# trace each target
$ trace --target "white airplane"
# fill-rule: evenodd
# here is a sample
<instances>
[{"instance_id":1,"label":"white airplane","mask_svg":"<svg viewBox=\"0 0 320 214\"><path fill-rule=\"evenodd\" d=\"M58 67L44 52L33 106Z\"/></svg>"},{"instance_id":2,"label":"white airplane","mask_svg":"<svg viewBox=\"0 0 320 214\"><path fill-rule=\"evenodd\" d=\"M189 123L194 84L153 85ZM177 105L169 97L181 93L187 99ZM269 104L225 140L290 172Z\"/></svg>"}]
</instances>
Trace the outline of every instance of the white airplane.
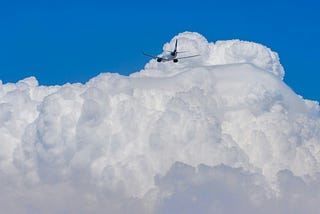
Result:
<instances>
[{"instance_id":1,"label":"white airplane","mask_svg":"<svg viewBox=\"0 0 320 214\"><path fill-rule=\"evenodd\" d=\"M176 40L175 45L175 47L173 51L167 51L170 53L160 56L156 56L148 54L143 52L143 55L153 58L157 60L157 62L161 62L174 61L172 62L177 63L179 59L182 59L196 57L200 55L194 55L181 57L177 57L178 53L181 53L186 52L188 51L183 51L181 52L177 51L177 44L178 40Z\"/></svg>"}]
</instances>

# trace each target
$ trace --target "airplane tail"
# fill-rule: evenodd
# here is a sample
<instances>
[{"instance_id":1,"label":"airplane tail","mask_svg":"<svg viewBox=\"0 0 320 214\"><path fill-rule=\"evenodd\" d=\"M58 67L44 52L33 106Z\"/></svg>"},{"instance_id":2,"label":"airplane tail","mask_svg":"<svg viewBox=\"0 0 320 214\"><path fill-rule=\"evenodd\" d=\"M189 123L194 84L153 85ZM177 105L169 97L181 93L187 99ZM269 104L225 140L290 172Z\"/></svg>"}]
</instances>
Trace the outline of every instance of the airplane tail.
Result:
<instances>
[{"instance_id":1,"label":"airplane tail","mask_svg":"<svg viewBox=\"0 0 320 214\"><path fill-rule=\"evenodd\" d=\"M178 40L176 38L175 47L174 45L174 50L173 51L167 50L164 51L169 52L174 54L177 53L182 53L191 52L189 51L177 51L177 44Z\"/></svg>"},{"instance_id":2,"label":"airplane tail","mask_svg":"<svg viewBox=\"0 0 320 214\"><path fill-rule=\"evenodd\" d=\"M177 51L177 44L178 40L176 39L174 51L172 52L176 53Z\"/></svg>"},{"instance_id":3,"label":"airplane tail","mask_svg":"<svg viewBox=\"0 0 320 214\"><path fill-rule=\"evenodd\" d=\"M178 38L177 40L176 38L175 46L173 52L174 53L182 53L191 52L189 51L177 51Z\"/></svg>"}]
</instances>

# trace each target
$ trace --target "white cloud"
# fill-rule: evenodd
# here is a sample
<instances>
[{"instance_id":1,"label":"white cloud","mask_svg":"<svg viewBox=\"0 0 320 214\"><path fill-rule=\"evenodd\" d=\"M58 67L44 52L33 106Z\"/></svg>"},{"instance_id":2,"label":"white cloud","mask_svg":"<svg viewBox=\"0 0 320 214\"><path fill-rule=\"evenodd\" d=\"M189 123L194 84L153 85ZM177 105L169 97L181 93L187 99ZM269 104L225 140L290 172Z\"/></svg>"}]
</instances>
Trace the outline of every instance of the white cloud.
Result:
<instances>
[{"instance_id":1,"label":"white cloud","mask_svg":"<svg viewBox=\"0 0 320 214\"><path fill-rule=\"evenodd\" d=\"M210 43L198 33L185 32L174 37L171 42L164 45L164 50L172 48L177 37L179 50L189 50L193 53L201 53L200 57L182 60L177 63L161 63L151 60L143 70L128 77L109 73L101 74L84 84L69 84L51 87L39 86L36 79L31 77L14 84L0 84L0 186L1 190L0 205L5 212L32 213L36 212L47 213L112 213L213 213L316 213L316 206L320 201L320 116L318 103L303 99L292 91L283 81L284 73L277 54L266 47L255 43L235 40Z\"/></svg>"}]
</instances>

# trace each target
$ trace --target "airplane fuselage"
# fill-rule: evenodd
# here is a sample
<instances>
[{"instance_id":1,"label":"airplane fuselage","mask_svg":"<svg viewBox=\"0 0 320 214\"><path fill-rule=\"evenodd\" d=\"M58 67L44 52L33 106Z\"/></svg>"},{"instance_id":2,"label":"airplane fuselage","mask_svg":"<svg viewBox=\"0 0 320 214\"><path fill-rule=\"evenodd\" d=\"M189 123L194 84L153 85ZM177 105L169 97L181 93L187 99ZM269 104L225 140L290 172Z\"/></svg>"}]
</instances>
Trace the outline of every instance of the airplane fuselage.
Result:
<instances>
[{"instance_id":1,"label":"airplane fuselage","mask_svg":"<svg viewBox=\"0 0 320 214\"><path fill-rule=\"evenodd\" d=\"M157 57L157 61L159 62L164 61L170 61L174 60L177 56L177 52L170 52L170 53Z\"/></svg>"}]
</instances>

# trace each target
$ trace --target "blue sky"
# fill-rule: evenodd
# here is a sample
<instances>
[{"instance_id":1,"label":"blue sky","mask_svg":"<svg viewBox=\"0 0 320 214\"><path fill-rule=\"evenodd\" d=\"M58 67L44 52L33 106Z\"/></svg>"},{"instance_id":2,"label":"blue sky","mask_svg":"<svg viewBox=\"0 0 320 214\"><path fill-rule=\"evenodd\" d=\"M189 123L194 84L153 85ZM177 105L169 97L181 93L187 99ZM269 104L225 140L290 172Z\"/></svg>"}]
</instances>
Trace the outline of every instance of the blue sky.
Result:
<instances>
[{"instance_id":1,"label":"blue sky","mask_svg":"<svg viewBox=\"0 0 320 214\"><path fill-rule=\"evenodd\" d=\"M285 82L297 93L306 98L320 101L319 85L320 73L318 66L318 52L320 48L320 30L319 26L320 14L320 7L318 1L289 1L285 0L257 1L248 0L238 1L158 1L114 1L92 0L64 1L60 0L50 1L34 1L0 0L0 79L4 82L15 82L29 76L35 76L42 85L63 84L67 82L84 82L102 72L117 72L125 75L142 69L149 59L141 55L141 50L145 50L151 53L158 53L162 51L162 46L178 33L186 31L195 31L200 33L212 42L217 40L240 39L264 44L279 54L281 62L286 71Z\"/></svg>"}]
</instances>

